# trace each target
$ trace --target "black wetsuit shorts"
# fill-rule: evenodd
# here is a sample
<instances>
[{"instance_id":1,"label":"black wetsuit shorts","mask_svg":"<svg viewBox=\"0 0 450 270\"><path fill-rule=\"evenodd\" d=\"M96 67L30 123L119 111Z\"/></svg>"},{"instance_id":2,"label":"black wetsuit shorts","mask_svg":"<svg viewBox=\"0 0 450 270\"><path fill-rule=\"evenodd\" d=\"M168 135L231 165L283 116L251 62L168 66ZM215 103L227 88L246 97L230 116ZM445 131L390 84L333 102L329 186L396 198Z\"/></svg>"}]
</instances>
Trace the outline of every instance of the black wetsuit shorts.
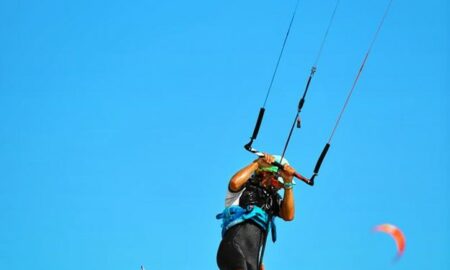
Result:
<instances>
[{"instance_id":1,"label":"black wetsuit shorts","mask_svg":"<svg viewBox=\"0 0 450 270\"><path fill-rule=\"evenodd\" d=\"M252 221L246 221L230 228L225 234L220 244L217 255L217 263L220 270L257 270L259 253L260 249L263 244L264 239L266 235L264 230Z\"/></svg>"}]
</instances>

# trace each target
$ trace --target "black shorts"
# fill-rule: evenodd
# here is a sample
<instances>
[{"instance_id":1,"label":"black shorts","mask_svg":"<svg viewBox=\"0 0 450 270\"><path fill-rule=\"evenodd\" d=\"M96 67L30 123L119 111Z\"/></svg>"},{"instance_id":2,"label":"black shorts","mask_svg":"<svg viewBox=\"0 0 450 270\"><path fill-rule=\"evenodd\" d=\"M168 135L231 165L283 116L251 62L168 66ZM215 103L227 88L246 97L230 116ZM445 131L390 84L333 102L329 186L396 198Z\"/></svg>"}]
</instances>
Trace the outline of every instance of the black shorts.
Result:
<instances>
[{"instance_id":1,"label":"black shorts","mask_svg":"<svg viewBox=\"0 0 450 270\"><path fill-rule=\"evenodd\" d=\"M220 244L217 255L217 264L220 270L257 270L259 253L266 235L265 231L260 227L251 221L246 221L230 228L225 234Z\"/></svg>"}]
</instances>

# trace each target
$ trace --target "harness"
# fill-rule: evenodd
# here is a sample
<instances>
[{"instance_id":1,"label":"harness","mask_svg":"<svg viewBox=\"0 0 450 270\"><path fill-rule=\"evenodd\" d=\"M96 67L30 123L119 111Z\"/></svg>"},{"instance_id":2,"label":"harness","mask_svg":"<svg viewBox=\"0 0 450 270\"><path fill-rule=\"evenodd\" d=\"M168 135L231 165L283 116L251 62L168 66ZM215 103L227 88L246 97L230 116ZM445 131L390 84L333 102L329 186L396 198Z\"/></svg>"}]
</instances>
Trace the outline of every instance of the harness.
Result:
<instances>
[{"instance_id":1,"label":"harness","mask_svg":"<svg viewBox=\"0 0 450 270\"><path fill-rule=\"evenodd\" d=\"M276 226L274 220L276 218L270 215L260 207L253 205L249 205L245 208L238 206L234 206L226 207L223 212L216 215L216 219L222 219L222 237L224 237L227 230L236 225L250 220L257 224L260 228L266 231L266 229L271 230L272 240L274 243L276 240Z\"/></svg>"}]
</instances>

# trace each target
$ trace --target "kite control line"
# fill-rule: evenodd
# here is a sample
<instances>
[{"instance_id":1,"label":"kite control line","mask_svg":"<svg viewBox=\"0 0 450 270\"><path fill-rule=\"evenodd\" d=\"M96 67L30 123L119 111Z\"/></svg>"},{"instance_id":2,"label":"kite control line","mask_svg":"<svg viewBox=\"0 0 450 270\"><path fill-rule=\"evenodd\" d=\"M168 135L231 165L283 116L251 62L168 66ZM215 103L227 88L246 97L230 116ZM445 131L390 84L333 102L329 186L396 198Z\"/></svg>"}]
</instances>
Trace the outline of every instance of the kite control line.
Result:
<instances>
[{"instance_id":1,"label":"kite control line","mask_svg":"<svg viewBox=\"0 0 450 270\"><path fill-rule=\"evenodd\" d=\"M297 128L301 128L301 121L300 114L303 107L308 90L312 79L314 75L317 70L317 66L320 58L322 54L323 48L329 33L329 31L333 23L336 12L340 2L340 0L337 0L328 24L327 29L324 35L318 52L314 63L311 69L310 74L305 87L302 97L299 101L296 115L293 122L285 144L281 157L281 160L285 154L291 138L295 125L297 125Z\"/></svg>"},{"instance_id":2,"label":"kite control line","mask_svg":"<svg viewBox=\"0 0 450 270\"><path fill-rule=\"evenodd\" d=\"M324 35L318 52L315 61L313 65L302 96L298 104L297 112L295 117L283 150L281 156L281 160L283 159L291 138L296 122L299 129L301 125L300 113L303 107L308 90L313 77L317 69L317 65L322 54L323 48L334 20L335 14L341 0L337 0L335 7L329 21L327 29ZM263 156L263 154L252 147L252 143L256 138L258 134L262 121L265 111L265 106L267 102L277 69L287 40L298 5L298 1L288 29L283 45L282 49L277 62L276 68L269 86L263 106L260 110L254 130L249 142L243 147L247 150L253 153L259 153L258 156ZM309 185L314 185L314 181L300 175L301 174L296 174L295 176Z\"/></svg>"},{"instance_id":3,"label":"kite control line","mask_svg":"<svg viewBox=\"0 0 450 270\"><path fill-rule=\"evenodd\" d=\"M290 23L283 42L281 50L276 63L275 67L266 95L263 105L260 109L255 127L252 135L249 142L245 145L245 149L250 148L251 148L253 142L257 137L262 121L265 111L265 107L269 97L274 80L276 76L280 61L282 57L292 25L298 8L299 2L301 0L297 0L292 17L291 18Z\"/></svg>"},{"instance_id":4,"label":"kite control line","mask_svg":"<svg viewBox=\"0 0 450 270\"><path fill-rule=\"evenodd\" d=\"M273 221L272 220L273 218L271 214L268 215L268 220L266 224L265 232L265 236L263 233L264 240L263 238L263 244L260 250L260 254L259 255L257 269L261 269L261 266L262 264L265 251L266 245L269 229L270 226ZM273 237L273 232L272 234L272 239L275 243L275 239ZM272 227L272 229L275 229L275 227Z\"/></svg>"},{"instance_id":5,"label":"kite control line","mask_svg":"<svg viewBox=\"0 0 450 270\"><path fill-rule=\"evenodd\" d=\"M392 4L393 0L390 0L387 6L383 16L380 22L368 49L362 62L358 72L351 87L346 99L337 119L333 129L331 133L327 143L322 151L320 156L315 166L313 176L311 177L311 181L314 182L314 178L318 175L321 165L330 147L331 142L338 127L340 123L342 117L346 109L350 99L353 93L357 83L364 68L366 62L374 44L377 38L386 18Z\"/></svg>"},{"instance_id":6,"label":"kite control line","mask_svg":"<svg viewBox=\"0 0 450 270\"><path fill-rule=\"evenodd\" d=\"M309 185L313 187L315 178L318 174L321 166L331 145L331 141L342 117L357 83L369 55L387 15L393 0L390 0L385 12L378 27L373 39L365 56L342 109L339 115L329 139L321 153L319 158L315 166L313 176L309 179L296 172L294 176ZM301 121L300 116L310 84L314 75L317 70L317 65L322 53L323 48L336 13L337 8L341 0L337 0L336 4L331 17L314 64L311 69L311 71L304 91L302 97L299 102L296 115L285 144L280 160L283 160L286 151L290 141L295 125L299 128L301 127ZM264 103L260 110L252 136L249 142L243 147L248 151L255 154L259 157L264 157L264 153L261 152L252 147L253 142L257 137L263 118L265 112L265 108L271 89L285 46L298 6L299 1L298 0L288 28L278 60L268 89ZM260 269L262 262L266 245L267 235L266 235L258 257L258 269ZM277 162L271 163L281 169L283 169L283 165ZM265 231L268 232L270 222L270 218Z\"/></svg>"}]
</instances>

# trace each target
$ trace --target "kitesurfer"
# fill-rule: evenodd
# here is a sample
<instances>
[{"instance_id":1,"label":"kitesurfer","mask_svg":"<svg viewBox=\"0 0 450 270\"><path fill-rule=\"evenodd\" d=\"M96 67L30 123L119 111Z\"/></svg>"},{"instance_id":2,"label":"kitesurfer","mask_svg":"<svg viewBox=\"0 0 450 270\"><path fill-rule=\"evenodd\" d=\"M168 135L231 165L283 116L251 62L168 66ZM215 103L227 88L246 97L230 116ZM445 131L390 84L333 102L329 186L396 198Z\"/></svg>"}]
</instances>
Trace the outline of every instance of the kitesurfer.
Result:
<instances>
[{"instance_id":1,"label":"kitesurfer","mask_svg":"<svg viewBox=\"0 0 450 270\"><path fill-rule=\"evenodd\" d=\"M275 233L274 218L279 217L286 221L292 221L295 213L293 187L295 183L293 179L295 169L289 165L286 159L281 160L281 157L264 154L264 157L259 158L237 172L229 181L228 190L225 201L225 210L216 217L223 219L222 230L222 240L217 251L217 265L222 270L259 270L264 269L260 258L265 241L269 231L272 230L272 240L275 241ZM283 165L283 170L271 164L275 161ZM277 192L284 188L283 197Z\"/></svg>"}]
</instances>

